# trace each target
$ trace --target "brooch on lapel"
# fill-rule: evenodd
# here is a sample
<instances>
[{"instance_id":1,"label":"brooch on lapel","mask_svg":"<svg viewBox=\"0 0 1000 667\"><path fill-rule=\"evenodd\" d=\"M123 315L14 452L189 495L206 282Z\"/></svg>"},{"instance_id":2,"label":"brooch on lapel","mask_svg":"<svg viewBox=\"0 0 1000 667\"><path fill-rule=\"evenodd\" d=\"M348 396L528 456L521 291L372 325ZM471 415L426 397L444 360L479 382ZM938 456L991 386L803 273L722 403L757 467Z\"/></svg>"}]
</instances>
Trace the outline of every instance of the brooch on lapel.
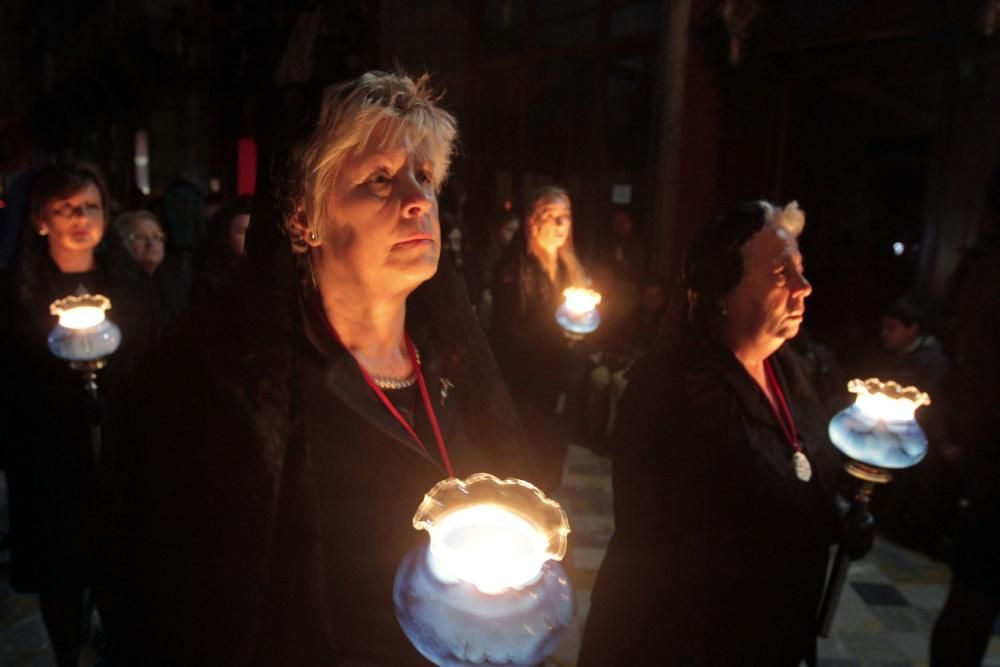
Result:
<instances>
[{"instance_id":1,"label":"brooch on lapel","mask_svg":"<svg viewBox=\"0 0 1000 667\"><path fill-rule=\"evenodd\" d=\"M448 379L444 377L440 377L439 380L441 384L441 388L440 399L441 405L444 406L446 400L450 392L454 388L454 384Z\"/></svg>"}]
</instances>

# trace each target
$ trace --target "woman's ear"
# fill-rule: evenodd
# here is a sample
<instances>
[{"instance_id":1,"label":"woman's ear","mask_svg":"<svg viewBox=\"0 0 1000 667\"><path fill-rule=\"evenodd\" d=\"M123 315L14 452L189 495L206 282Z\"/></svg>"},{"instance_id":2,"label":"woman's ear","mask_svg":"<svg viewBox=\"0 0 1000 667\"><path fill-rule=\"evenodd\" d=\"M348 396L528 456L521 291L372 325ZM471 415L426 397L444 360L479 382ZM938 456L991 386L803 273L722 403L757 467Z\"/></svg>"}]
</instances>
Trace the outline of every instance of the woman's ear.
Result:
<instances>
[{"instance_id":1,"label":"woman's ear","mask_svg":"<svg viewBox=\"0 0 1000 667\"><path fill-rule=\"evenodd\" d=\"M47 236L50 232L48 223L44 220L37 220L33 222L35 230L39 236Z\"/></svg>"},{"instance_id":2,"label":"woman's ear","mask_svg":"<svg viewBox=\"0 0 1000 667\"><path fill-rule=\"evenodd\" d=\"M303 205L299 204L296 208L291 220L292 224L297 231L299 236L307 246L315 248L321 245L321 239L319 234L314 225L311 225L307 214Z\"/></svg>"}]
</instances>

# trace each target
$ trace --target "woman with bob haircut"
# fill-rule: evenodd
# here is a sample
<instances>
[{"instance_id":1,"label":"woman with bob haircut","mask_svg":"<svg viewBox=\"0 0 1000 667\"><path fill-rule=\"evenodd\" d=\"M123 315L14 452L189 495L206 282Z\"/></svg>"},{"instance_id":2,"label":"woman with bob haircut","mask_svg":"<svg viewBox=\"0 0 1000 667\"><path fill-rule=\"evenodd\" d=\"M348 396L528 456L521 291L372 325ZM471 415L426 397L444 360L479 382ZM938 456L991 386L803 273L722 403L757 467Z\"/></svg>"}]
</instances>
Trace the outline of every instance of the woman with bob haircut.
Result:
<instances>
[{"instance_id":1,"label":"woman with bob haircut","mask_svg":"<svg viewBox=\"0 0 1000 667\"><path fill-rule=\"evenodd\" d=\"M110 640L110 665L394 665L427 664L407 641L395 619L392 594L394 572L408 550L427 539L411 523L423 495L443 478L481 472L532 479L520 456L522 438L510 402L474 316L446 262L439 263L441 243L436 195L447 174L457 132L455 119L440 106L427 77L373 72L325 90L310 135L292 151L290 181L269 200L258 198L249 230L247 270L274 265L192 316L151 365L143 370L130 395L140 397L116 412L113 461L109 469L105 555L98 601ZM282 226L288 239L287 251L262 247L271 224Z\"/></svg>"},{"instance_id":2,"label":"woman with bob haircut","mask_svg":"<svg viewBox=\"0 0 1000 667\"><path fill-rule=\"evenodd\" d=\"M39 592L41 610L59 665L74 665L87 633L85 549L87 518L94 499L95 456L89 428L100 421L102 405L87 397L81 375L47 349L47 336L56 323L49 304L70 295L103 294L111 299L110 317L122 329L122 345L99 374L102 401L113 400L121 382L148 341L153 328L153 296L149 280L132 261L117 234L108 234L108 197L103 178L94 165L77 163L46 166L35 175L28 196L28 215L15 260L0 289L0 366L2 370L0 417L10 508L11 586L19 592Z\"/></svg>"},{"instance_id":3,"label":"woman with bob haircut","mask_svg":"<svg viewBox=\"0 0 1000 667\"><path fill-rule=\"evenodd\" d=\"M679 287L670 305L659 342L632 367L615 426L613 464L615 532L595 583L579 665L659 665L666 655L675 665L735 666L741 665L795 666L816 661L817 612L824 587L830 546L842 534L835 497L839 459L826 433L826 419L817 398L786 343L800 331L810 290L797 240L806 219L794 202L783 208L759 201L746 203L700 229L688 250ZM870 526L858 525L845 535L850 555L858 558L871 546Z\"/></svg>"}]
</instances>

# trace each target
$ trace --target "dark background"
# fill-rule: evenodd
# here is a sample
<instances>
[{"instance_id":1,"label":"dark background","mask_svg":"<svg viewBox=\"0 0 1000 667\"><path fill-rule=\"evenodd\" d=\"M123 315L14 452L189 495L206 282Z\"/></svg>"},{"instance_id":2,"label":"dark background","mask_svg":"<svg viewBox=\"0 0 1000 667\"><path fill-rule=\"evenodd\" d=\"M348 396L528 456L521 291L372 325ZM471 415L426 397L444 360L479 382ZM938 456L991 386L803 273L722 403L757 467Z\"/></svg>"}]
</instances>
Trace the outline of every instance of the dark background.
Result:
<instances>
[{"instance_id":1,"label":"dark background","mask_svg":"<svg viewBox=\"0 0 1000 667\"><path fill-rule=\"evenodd\" d=\"M144 206L180 176L222 200L238 193L237 140L253 138L264 166L278 125L324 86L376 67L431 72L461 124L462 146L444 202L460 189L468 194L463 213L473 235L481 234L489 212L506 204L518 210L534 186L557 181L573 195L577 245L585 261L601 241L613 213L612 185L628 185L652 274L673 278L690 235L704 221L742 199L764 197L780 203L796 198L809 216L802 247L815 289L807 322L813 334L847 355L874 339L880 307L898 295L911 291L935 307L937 331L948 341L952 279L964 251L977 241L985 212L984 187L1000 153L1000 40L995 0L662 1L650 0L356 0L277 3L266 0L105 0L101 1L7 0L0 13L0 199L24 171L56 159L86 158L105 169L120 209ZM134 145L139 130L149 137L150 193L135 187Z\"/></svg>"}]
</instances>

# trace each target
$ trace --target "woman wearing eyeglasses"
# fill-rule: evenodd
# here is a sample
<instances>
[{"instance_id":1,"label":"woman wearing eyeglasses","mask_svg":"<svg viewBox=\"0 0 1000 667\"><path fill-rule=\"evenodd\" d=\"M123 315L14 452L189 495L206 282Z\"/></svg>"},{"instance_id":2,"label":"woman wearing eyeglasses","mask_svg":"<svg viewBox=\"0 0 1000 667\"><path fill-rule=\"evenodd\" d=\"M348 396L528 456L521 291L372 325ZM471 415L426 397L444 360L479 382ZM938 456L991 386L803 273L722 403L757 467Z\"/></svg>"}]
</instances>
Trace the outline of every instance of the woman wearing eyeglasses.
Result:
<instances>
[{"instance_id":1,"label":"woman wearing eyeglasses","mask_svg":"<svg viewBox=\"0 0 1000 667\"><path fill-rule=\"evenodd\" d=\"M39 592L41 611L60 665L75 665L81 642L86 639L83 625L86 578L83 553L84 528L93 490L94 457L89 428L101 412L85 394L81 375L47 351L47 335L57 322L49 311L50 302L72 294L102 293L112 300L109 316L123 330L123 344L100 373L101 398L107 400L147 340L151 330L149 280L129 258L116 235L107 235L107 194L100 174L90 165L60 165L43 168L34 179L28 198L29 217L14 264L4 277L0 305L0 366L3 370L0 405L10 510L11 584L19 592Z\"/></svg>"},{"instance_id":2,"label":"woman wearing eyeglasses","mask_svg":"<svg viewBox=\"0 0 1000 667\"><path fill-rule=\"evenodd\" d=\"M115 227L122 238L130 254L137 264L151 277L165 324L174 320L180 315L187 303L190 286L183 278L184 272L180 261L175 261L176 257L168 257L166 251L167 238L156 215L146 209L122 213L115 221Z\"/></svg>"}]
</instances>

